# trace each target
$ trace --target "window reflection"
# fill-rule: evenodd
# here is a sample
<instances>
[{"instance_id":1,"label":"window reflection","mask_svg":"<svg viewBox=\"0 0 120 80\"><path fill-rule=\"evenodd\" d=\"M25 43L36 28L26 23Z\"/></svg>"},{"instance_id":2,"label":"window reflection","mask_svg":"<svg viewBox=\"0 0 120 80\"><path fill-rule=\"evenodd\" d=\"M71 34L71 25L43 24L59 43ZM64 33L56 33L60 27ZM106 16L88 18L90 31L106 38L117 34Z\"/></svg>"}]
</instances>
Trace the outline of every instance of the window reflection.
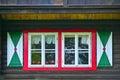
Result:
<instances>
[{"instance_id":1,"label":"window reflection","mask_svg":"<svg viewBox=\"0 0 120 80\"><path fill-rule=\"evenodd\" d=\"M65 43L64 41L65 45L65 49L75 49L75 37L73 36L65 36Z\"/></svg>"},{"instance_id":2,"label":"window reflection","mask_svg":"<svg viewBox=\"0 0 120 80\"><path fill-rule=\"evenodd\" d=\"M88 56L88 50L79 50L78 53L78 64L88 64L88 59L89 61Z\"/></svg>"},{"instance_id":3,"label":"window reflection","mask_svg":"<svg viewBox=\"0 0 120 80\"><path fill-rule=\"evenodd\" d=\"M63 0L32 0L32 4L63 4Z\"/></svg>"},{"instance_id":4,"label":"window reflection","mask_svg":"<svg viewBox=\"0 0 120 80\"><path fill-rule=\"evenodd\" d=\"M75 64L75 50L65 50L65 64Z\"/></svg>"},{"instance_id":5,"label":"window reflection","mask_svg":"<svg viewBox=\"0 0 120 80\"><path fill-rule=\"evenodd\" d=\"M75 64L75 36L73 35L74 36L70 35L66 35L64 39L66 40L64 40L65 46L65 64Z\"/></svg>"},{"instance_id":6,"label":"window reflection","mask_svg":"<svg viewBox=\"0 0 120 80\"><path fill-rule=\"evenodd\" d=\"M88 42L89 44L88 40L89 40L87 35L85 36L86 35L82 36L79 36L78 39L78 48L81 49L88 49Z\"/></svg>"}]
</instances>

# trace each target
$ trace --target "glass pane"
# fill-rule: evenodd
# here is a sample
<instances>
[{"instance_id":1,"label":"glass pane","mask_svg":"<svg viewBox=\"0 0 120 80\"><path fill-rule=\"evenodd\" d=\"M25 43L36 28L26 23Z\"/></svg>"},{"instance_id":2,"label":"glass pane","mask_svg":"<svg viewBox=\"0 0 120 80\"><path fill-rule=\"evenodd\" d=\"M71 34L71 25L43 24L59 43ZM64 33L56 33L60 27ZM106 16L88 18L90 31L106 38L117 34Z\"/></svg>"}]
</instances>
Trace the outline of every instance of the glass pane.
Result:
<instances>
[{"instance_id":1,"label":"glass pane","mask_svg":"<svg viewBox=\"0 0 120 80\"><path fill-rule=\"evenodd\" d=\"M7 0L7 4L16 4L17 2L17 0Z\"/></svg>"},{"instance_id":2,"label":"glass pane","mask_svg":"<svg viewBox=\"0 0 120 80\"><path fill-rule=\"evenodd\" d=\"M32 4L63 4L63 0L32 0Z\"/></svg>"},{"instance_id":3,"label":"glass pane","mask_svg":"<svg viewBox=\"0 0 120 80\"><path fill-rule=\"evenodd\" d=\"M63 4L63 0L54 0L54 4Z\"/></svg>"},{"instance_id":4,"label":"glass pane","mask_svg":"<svg viewBox=\"0 0 120 80\"><path fill-rule=\"evenodd\" d=\"M41 36L39 35L32 35L31 38L31 48L34 49L41 49Z\"/></svg>"},{"instance_id":5,"label":"glass pane","mask_svg":"<svg viewBox=\"0 0 120 80\"><path fill-rule=\"evenodd\" d=\"M120 0L113 0L113 4L120 4Z\"/></svg>"},{"instance_id":6,"label":"glass pane","mask_svg":"<svg viewBox=\"0 0 120 80\"><path fill-rule=\"evenodd\" d=\"M68 2L68 4L85 4L85 0L67 0Z\"/></svg>"},{"instance_id":7,"label":"glass pane","mask_svg":"<svg viewBox=\"0 0 120 80\"><path fill-rule=\"evenodd\" d=\"M32 53L31 60L32 58L31 64L41 64L41 53Z\"/></svg>"},{"instance_id":8,"label":"glass pane","mask_svg":"<svg viewBox=\"0 0 120 80\"><path fill-rule=\"evenodd\" d=\"M64 39L65 46L64 44L65 48L66 49L75 49L75 37L73 36L65 36L65 41Z\"/></svg>"},{"instance_id":9,"label":"glass pane","mask_svg":"<svg viewBox=\"0 0 120 80\"><path fill-rule=\"evenodd\" d=\"M46 53L45 56L45 64L55 64L55 53Z\"/></svg>"},{"instance_id":10,"label":"glass pane","mask_svg":"<svg viewBox=\"0 0 120 80\"><path fill-rule=\"evenodd\" d=\"M6 4L9 3L5 0L0 0L0 4Z\"/></svg>"},{"instance_id":11,"label":"glass pane","mask_svg":"<svg viewBox=\"0 0 120 80\"><path fill-rule=\"evenodd\" d=\"M46 35L45 38L45 64L55 64L55 35Z\"/></svg>"},{"instance_id":12,"label":"glass pane","mask_svg":"<svg viewBox=\"0 0 120 80\"><path fill-rule=\"evenodd\" d=\"M65 50L65 64L75 64L75 50Z\"/></svg>"},{"instance_id":13,"label":"glass pane","mask_svg":"<svg viewBox=\"0 0 120 80\"><path fill-rule=\"evenodd\" d=\"M17 0L17 3L20 4L30 4L30 0Z\"/></svg>"},{"instance_id":14,"label":"glass pane","mask_svg":"<svg viewBox=\"0 0 120 80\"><path fill-rule=\"evenodd\" d=\"M92 4L100 4L100 1L102 0L67 0L68 2L68 4L73 5L77 4L78 5L84 5L89 4L87 5Z\"/></svg>"},{"instance_id":15,"label":"glass pane","mask_svg":"<svg viewBox=\"0 0 120 80\"><path fill-rule=\"evenodd\" d=\"M89 61L88 54L88 50L79 50L78 53L78 64L88 64L88 59Z\"/></svg>"},{"instance_id":16,"label":"glass pane","mask_svg":"<svg viewBox=\"0 0 120 80\"><path fill-rule=\"evenodd\" d=\"M45 49L55 49L55 35L48 35L46 36L45 37Z\"/></svg>"},{"instance_id":17,"label":"glass pane","mask_svg":"<svg viewBox=\"0 0 120 80\"><path fill-rule=\"evenodd\" d=\"M92 4L96 4L96 5L100 4L100 1L102 0L86 0L86 4L89 4L87 5Z\"/></svg>"},{"instance_id":18,"label":"glass pane","mask_svg":"<svg viewBox=\"0 0 120 80\"><path fill-rule=\"evenodd\" d=\"M79 36L78 39L78 48L81 49L88 49L88 42L89 44L88 39L89 39L87 35L83 35L85 36Z\"/></svg>"}]
</instances>

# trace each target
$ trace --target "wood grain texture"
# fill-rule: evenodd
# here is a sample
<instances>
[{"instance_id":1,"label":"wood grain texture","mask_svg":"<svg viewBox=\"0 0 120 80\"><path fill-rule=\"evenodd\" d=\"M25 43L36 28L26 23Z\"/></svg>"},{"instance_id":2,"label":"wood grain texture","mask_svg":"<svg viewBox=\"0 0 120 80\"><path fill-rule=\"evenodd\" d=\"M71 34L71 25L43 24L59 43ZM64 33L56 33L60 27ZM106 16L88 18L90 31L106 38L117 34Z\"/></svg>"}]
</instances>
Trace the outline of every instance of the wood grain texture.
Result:
<instances>
[{"instance_id":1,"label":"wood grain texture","mask_svg":"<svg viewBox=\"0 0 120 80\"><path fill-rule=\"evenodd\" d=\"M109 13L110 14L104 13L105 14L100 13L102 14L98 13L96 14L3 14L1 15L2 19L7 20L87 20L92 19L93 20L108 19L120 19L120 14L118 13L113 13L115 14Z\"/></svg>"},{"instance_id":2,"label":"wood grain texture","mask_svg":"<svg viewBox=\"0 0 120 80\"><path fill-rule=\"evenodd\" d=\"M1 15L0 17L0 75L1 73Z\"/></svg>"}]
</instances>

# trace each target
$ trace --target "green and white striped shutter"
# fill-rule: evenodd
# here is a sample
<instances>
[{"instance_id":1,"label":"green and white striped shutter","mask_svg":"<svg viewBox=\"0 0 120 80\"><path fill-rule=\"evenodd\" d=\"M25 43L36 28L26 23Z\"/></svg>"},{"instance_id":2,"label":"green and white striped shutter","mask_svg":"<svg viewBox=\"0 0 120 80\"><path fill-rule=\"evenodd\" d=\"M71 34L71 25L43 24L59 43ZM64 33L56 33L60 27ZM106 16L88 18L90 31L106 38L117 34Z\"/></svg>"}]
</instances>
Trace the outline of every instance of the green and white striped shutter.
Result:
<instances>
[{"instance_id":1,"label":"green and white striped shutter","mask_svg":"<svg viewBox=\"0 0 120 80\"><path fill-rule=\"evenodd\" d=\"M100 67L108 67L112 66L112 32L97 32L97 66Z\"/></svg>"},{"instance_id":2,"label":"green and white striped shutter","mask_svg":"<svg viewBox=\"0 0 120 80\"><path fill-rule=\"evenodd\" d=\"M23 65L23 36L22 32L8 32L7 35L7 66L12 67L22 67Z\"/></svg>"}]
</instances>

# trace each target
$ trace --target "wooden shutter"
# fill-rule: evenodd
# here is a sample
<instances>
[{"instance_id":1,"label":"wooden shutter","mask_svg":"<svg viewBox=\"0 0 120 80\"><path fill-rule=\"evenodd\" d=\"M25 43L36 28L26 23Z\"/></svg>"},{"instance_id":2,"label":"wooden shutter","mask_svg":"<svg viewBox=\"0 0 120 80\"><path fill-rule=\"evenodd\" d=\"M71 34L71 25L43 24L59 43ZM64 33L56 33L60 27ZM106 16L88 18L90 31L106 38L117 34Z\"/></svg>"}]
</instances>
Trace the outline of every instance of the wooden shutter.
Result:
<instances>
[{"instance_id":1,"label":"wooden shutter","mask_svg":"<svg viewBox=\"0 0 120 80\"><path fill-rule=\"evenodd\" d=\"M7 66L12 67L19 67L23 66L23 36L22 32L8 32L7 35Z\"/></svg>"},{"instance_id":2,"label":"wooden shutter","mask_svg":"<svg viewBox=\"0 0 120 80\"><path fill-rule=\"evenodd\" d=\"M97 66L100 67L108 67L112 66L112 32L97 32Z\"/></svg>"}]
</instances>

